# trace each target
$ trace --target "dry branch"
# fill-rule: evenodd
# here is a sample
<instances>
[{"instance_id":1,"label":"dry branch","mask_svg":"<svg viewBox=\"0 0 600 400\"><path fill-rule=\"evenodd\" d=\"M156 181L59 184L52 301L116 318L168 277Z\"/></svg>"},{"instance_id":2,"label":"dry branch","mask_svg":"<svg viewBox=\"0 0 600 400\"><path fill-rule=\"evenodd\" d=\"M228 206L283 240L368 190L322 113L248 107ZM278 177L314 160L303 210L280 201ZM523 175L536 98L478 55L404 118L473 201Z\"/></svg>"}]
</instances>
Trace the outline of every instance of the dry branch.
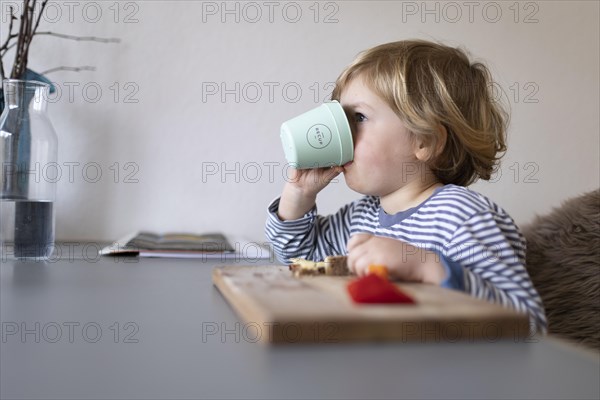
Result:
<instances>
[{"instance_id":1,"label":"dry branch","mask_svg":"<svg viewBox=\"0 0 600 400\"><path fill-rule=\"evenodd\" d=\"M24 0L22 12L19 19L14 15L12 6L9 7L11 15L8 33L5 42L0 45L0 80L6 78L3 62L3 58L10 49L16 47L14 60L12 70L10 76L13 79L18 79L23 77L27 68L30 45L35 35L47 35L69 40L82 41L90 41L104 43L120 43L120 39L116 38L103 38L92 36L81 36L71 35L47 31L41 32L37 31L45 8L49 0L43 0L39 8L37 15L35 11L37 0ZM55 72L61 70L76 71L91 70L95 70L94 67L85 66L83 67L63 67L52 68L43 73ZM21 19L17 33L13 33L13 20Z\"/></svg>"}]
</instances>

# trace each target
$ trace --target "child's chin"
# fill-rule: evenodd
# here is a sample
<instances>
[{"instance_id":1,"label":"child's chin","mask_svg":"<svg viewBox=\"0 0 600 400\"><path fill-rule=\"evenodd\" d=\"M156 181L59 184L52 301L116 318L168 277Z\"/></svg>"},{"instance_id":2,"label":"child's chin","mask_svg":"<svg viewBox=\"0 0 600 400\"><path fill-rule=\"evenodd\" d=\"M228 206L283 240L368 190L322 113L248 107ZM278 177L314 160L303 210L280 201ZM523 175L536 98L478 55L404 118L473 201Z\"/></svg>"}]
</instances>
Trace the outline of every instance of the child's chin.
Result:
<instances>
[{"instance_id":1,"label":"child's chin","mask_svg":"<svg viewBox=\"0 0 600 400\"><path fill-rule=\"evenodd\" d=\"M354 182L352 174L345 173L344 176L345 181L347 186L352 190L363 195L377 195L373 193L368 188L363 185L359 184L355 181Z\"/></svg>"},{"instance_id":2,"label":"child's chin","mask_svg":"<svg viewBox=\"0 0 600 400\"><path fill-rule=\"evenodd\" d=\"M353 181L352 176L352 174L350 174L346 171L345 170L343 174L346 185L351 189L355 191L357 191L356 186Z\"/></svg>"}]
</instances>

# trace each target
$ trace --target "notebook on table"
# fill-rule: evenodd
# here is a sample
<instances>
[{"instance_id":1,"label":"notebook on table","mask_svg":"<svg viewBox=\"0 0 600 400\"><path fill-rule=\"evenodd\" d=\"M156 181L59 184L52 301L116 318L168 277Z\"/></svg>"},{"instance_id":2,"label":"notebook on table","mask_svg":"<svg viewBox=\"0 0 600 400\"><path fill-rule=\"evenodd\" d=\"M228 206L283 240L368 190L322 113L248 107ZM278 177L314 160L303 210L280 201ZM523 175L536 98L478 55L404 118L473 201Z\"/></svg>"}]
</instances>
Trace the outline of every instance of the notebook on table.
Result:
<instances>
[{"instance_id":1,"label":"notebook on table","mask_svg":"<svg viewBox=\"0 0 600 400\"><path fill-rule=\"evenodd\" d=\"M180 232L160 233L145 231L140 231L128 235L116 241L101 250L100 255L136 255L142 257L192 258L253 258L262 259L271 257L271 253L265 243L258 243L239 239L235 240L222 233L207 233L201 234Z\"/></svg>"}]
</instances>

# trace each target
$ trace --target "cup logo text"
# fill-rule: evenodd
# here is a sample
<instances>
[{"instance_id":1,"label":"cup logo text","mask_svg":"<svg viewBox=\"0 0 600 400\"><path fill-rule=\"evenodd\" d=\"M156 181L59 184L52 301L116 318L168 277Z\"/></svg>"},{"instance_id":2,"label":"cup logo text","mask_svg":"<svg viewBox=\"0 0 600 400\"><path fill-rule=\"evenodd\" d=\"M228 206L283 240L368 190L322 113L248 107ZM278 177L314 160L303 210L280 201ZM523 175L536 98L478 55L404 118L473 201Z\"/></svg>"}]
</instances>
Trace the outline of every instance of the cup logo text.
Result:
<instances>
[{"instance_id":1,"label":"cup logo text","mask_svg":"<svg viewBox=\"0 0 600 400\"><path fill-rule=\"evenodd\" d=\"M327 147L330 143L332 138L332 134L330 129L325 125L321 124L317 124L310 127L307 132L307 140L310 146L316 149L321 149Z\"/></svg>"}]
</instances>

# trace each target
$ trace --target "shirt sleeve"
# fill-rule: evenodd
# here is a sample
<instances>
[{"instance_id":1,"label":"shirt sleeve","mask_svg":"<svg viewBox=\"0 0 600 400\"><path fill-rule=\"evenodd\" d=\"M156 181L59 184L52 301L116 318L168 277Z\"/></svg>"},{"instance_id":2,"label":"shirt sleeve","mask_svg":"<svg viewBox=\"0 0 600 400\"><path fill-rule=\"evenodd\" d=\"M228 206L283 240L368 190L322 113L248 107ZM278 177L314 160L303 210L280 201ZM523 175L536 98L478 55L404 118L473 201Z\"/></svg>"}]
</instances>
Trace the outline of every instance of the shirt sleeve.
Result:
<instances>
[{"instance_id":1,"label":"shirt sleeve","mask_svg":"<svg viewBox=\"0 0 600 400\"><path fill-rule=\"evenodd\" d=\"M547 327L545 313L541 299L533 285L525 266L525 240L512 220L489 212L481 212L474 215L455 231L452 241L446 246L446 258L451 264L446 269L450 272L448 281L454 272L456 276L456 263L462 266L464 290L472 296L500 304L528 314L530 322L531 332L545 334Z\"/></svg>"},{"instance_id":2,"label":"shirt sleeve","mask_svg":"<svg viewBox=\"0 0 600 400\"><path fill-rule=\"evenodd\" d=\"M273 248L275 254L280 262L288 264L290 258L302 258L315 261L320 261L330 255L345 255L347 242L350 235L350 221L353 205L349 204L341 208L337 213L327 216L318 216L316 206L299 219L283 221L277 215L280 198L276 198L268 207L268 215L265 230L266 236Z\"/></svg>"}]
</instances>

